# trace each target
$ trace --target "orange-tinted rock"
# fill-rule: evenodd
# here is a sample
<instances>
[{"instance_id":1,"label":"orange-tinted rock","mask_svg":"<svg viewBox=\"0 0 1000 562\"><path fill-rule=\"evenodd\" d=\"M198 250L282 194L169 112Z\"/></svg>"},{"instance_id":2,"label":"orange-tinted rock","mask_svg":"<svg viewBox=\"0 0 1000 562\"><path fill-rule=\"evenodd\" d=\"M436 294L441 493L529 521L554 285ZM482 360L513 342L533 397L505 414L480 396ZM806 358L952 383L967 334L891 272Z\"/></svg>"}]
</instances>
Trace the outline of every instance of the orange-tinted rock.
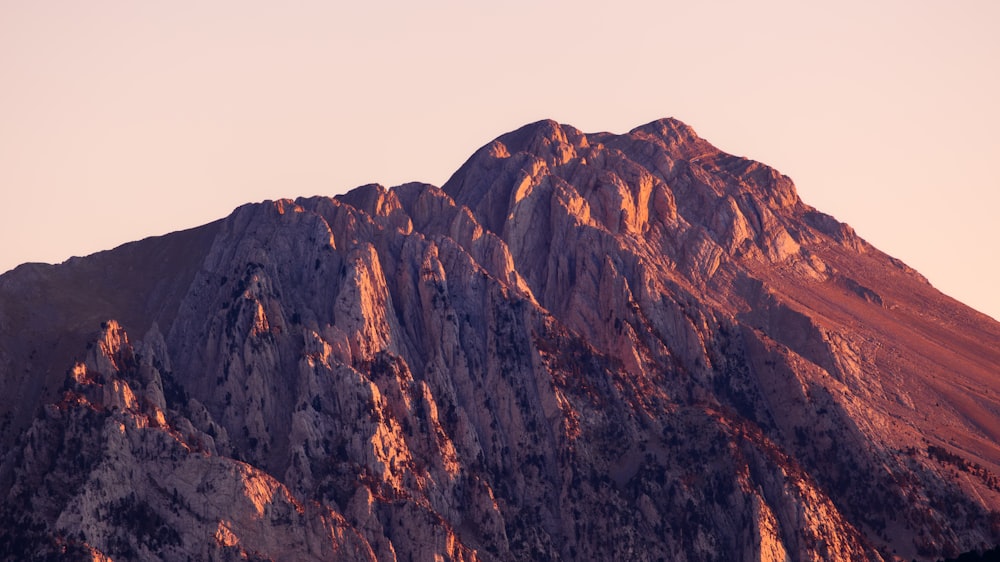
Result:
<instances>
[{"instance_id":1,"label":"orange-tinted rock","mask_svg":"<svg viewBox=\"0 0 1000 562\"><path fill-rule=\"evenodd\" d=\"M211 226L143 241L58 266L24 266L0 278L0 381L9 392L1 401L3 527L37 550L119 558L465 560L827 560L934 559L1000 540L1000 405L996 393L1000 325L937 292L917 273L862 241L853 230L801 202L790 179L765 165L720 152L681 122L665 118L621 135L583 132L548 120L526 126L483 146L443 185L365 186L343 195L245 205Z\"/></svg>"}]
</instances>

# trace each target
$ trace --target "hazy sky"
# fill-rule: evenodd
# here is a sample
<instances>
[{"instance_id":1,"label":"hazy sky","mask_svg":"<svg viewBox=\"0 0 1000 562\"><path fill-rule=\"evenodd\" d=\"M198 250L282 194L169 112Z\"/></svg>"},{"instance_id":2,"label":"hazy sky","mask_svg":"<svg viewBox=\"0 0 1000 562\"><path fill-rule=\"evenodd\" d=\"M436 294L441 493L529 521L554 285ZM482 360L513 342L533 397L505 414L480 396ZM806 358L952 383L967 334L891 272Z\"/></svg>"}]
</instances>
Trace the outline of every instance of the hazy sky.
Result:
<instances>
[{"instance_id":1,"label":"hazy sky","mask_svg":"<svg viewBox=\"0 0 1000 562\"><path fill-rule=\"evenodd\" d=\"M137 239L198 225L224 216L241 203L271 198L337 194L367 182L394 185L415 179L440 185L476 149L498 135L540 118L552 118L584 130L622 132L660 117L676 116L723 150L763 161L792 176L804 201L847 222L872 243L921 271L941 290L1000 319L1000 71L1000 1L682 2L460 2L198 1L0 1L0 272L26 261L58 262Z\"/></svg>"}]
</instances>

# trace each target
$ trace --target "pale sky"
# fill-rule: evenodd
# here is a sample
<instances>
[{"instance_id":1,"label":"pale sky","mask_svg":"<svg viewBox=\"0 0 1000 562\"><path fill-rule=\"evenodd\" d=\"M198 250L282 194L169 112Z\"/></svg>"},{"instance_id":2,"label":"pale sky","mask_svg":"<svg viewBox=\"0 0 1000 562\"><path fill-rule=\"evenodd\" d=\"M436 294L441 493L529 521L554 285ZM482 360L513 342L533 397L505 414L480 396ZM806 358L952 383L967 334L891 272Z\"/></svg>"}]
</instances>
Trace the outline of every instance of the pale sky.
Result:
<instances>
[{"instance_id":1,"label":"pale sky","mask_svg":"<svg viewBox=\"0 0 1000 562\"><path fill-rule=\"evenodd\" d=\"M26 261L60 262L144 237L196 226L227 215L240 204L282 197L337 194L361 184L421 181L441 185L473 151L498 135L545 117L589 131L623 132L660 117L676 116L722 150L765 162L792 177L804 201L854 226L864 238L924 273L938 289L1000 319L1000 220L1000 1L693 1L454 2L206 1L0 1L0 273Z\"/></svg>"}]
</instances>

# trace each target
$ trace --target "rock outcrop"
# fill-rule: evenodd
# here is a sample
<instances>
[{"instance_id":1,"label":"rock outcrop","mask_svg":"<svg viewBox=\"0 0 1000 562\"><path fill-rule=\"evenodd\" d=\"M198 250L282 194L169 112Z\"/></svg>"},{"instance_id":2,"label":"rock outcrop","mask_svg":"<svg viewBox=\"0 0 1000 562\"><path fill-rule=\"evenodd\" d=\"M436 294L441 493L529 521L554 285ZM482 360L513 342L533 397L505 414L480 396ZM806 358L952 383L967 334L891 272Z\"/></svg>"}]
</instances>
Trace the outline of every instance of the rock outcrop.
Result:
<instances>
[{"instance_id":1,"label":"rock outcrop","mask_svg":"<svg viewBox=\"0 0 1000 562\"><path fill-rule=\"evenodd\" d=\"M801 202L790 179L763 164L722 153L677 120L665 119L621 135L589 134L549 121L528 125L481 148L445 185L363 186L341 196L246 204L222 221L53 266L26 265L0 277L0 381L3 385L0 552L8 559L61 553L96 559L593 560L852 560L933 559L1000 543L1000 324L942 295L911 269L867 244L851 228Z\"/></svg>"}]
</instances>

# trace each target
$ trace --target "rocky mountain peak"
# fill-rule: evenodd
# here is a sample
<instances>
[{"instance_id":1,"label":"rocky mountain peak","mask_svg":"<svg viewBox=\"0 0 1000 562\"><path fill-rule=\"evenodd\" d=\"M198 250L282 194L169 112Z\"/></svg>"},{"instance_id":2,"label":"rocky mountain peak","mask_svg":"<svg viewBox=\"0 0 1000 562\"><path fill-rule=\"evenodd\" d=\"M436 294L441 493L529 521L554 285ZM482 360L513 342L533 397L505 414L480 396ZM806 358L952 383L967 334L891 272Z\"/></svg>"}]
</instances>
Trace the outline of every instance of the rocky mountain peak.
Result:
<instances>
[{"instance_id":1,"label":"rocky mountain peak","mask_svg":"<svg viewBox=\"0 0 1000 562\"><path fill-rule=\"evenodd\" d=\"M0 447L1 560L59 552L100 559L515 560L855 560L934 559L1000 542L1000 406L996 394L1000 325L935 291L918 274L859 239L851 228L801 202L790 179L766 165L719 151L678 120L663 119L622 134L588 133L549 120L527 125L481 147L445 184L366 185L335 197L321 196L248 204L209 226L141 241L56 266L21 267L0 278Z\"/></svg>"},{"instance_id":2,"label":"rocky mountain peak","mask_svg":"<svg viewBox=\"0 0 1000 562\"><path fill-rule=\"evenodd\" d=\"M527 153L542 159L550 166L556 166L564 164L576 156L579 149L587 147L588 143L586 135L569 125L562 125L552 120L543 120L525 126L515 131L501 136L495 141L505 145L509 154Z\"/></svg>"},{"instance_id":3,"label":"rocky mountain peak","mask_svg":"<svg viewBox=\"0 0 1000 562\"><path fill-rule=\"evenodd\" d=\"M679 157L689 159L697 156L715 151L711 144L698 136L694 129L679 120L671 117L657 120L633 129L629 132L629 136L646 140L651 140L659 144L666 150Z\"/></svg>"}]
</instances>

